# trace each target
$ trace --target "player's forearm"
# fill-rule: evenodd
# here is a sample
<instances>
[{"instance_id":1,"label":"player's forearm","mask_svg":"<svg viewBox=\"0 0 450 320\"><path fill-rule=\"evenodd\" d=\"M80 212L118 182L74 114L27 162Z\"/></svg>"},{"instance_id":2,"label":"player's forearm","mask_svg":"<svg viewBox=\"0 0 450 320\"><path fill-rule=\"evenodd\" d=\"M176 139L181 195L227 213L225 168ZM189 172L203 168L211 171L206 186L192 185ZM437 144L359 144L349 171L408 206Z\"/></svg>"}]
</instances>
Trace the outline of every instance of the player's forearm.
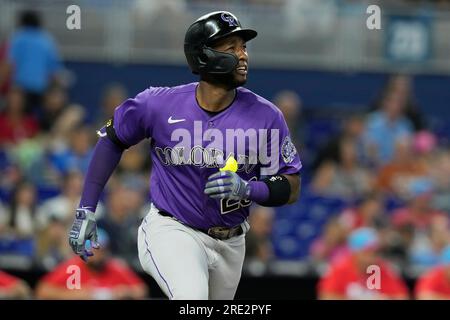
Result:
<instances>
[{"instance_id":1,"label":"player's forearm","mask_svg":"<svg viewBox=\"0 0 450 320\"><path fill-rule=\"evenodd\" d=\"M120 160L123 151L110 140L106 137L100 139L96 145L86 174L82 196L80 202L80 207L87 207L94 213L102 191L108 180L117 166Z\"/></svg>"},{"instance_id":2,"label":"player's forearm","mask_svg":"<svg viewBox=\"0 0 450 320\"><path fill-rule=\"evenodd\" d=\"M264 206L273 207L281 206L287 204L291 204L297 201L300 193L300 179L299 175L289 175L284 174L276 176L269 177L261 181L249 181L250 193L248 199L256 202Z\"/></svg>"}]
</instances>

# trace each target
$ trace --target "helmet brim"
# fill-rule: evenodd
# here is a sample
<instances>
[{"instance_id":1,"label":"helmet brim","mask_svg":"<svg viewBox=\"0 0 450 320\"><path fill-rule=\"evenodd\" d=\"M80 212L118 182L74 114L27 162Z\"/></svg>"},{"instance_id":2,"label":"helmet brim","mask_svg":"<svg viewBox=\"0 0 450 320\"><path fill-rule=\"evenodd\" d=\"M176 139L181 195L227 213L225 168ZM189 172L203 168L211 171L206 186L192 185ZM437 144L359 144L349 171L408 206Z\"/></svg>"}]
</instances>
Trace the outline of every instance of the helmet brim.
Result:
<instances>
[{"instance_id":1,"label":"helmet brim","mask_svg":"<svg viewBox=\"0 0 450 320\"><path fill-rule=\"evenodd\" d=\"M234 30L222 35L213 38L208 41L208 45L211 45L219 40L223 39L230 36L235 35L239 36L246 42L247 42L253 39L257 36L257 32L255 30L249 29L244 29L238 28Z\"/></svg>"}]
</instances>

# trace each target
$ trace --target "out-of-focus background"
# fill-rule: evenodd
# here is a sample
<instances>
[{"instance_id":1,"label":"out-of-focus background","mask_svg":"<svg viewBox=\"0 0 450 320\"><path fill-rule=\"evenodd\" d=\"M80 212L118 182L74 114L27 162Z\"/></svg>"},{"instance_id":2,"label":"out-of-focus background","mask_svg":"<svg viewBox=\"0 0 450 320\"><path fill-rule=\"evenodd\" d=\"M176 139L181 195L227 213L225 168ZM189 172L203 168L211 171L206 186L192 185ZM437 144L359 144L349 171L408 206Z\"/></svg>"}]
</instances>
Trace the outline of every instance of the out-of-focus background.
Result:
<instances>
[{"instance_id":1,"label":"out-of-focus background","mask_svg":"<svg viewBox=\"0 0 450 320\"><path fill-rule=\"evenodd\" d=\"M354 0L132 0L128 1L108 0L0 0L0 297L93 299L162 298L162 294L154 281L142 271L137 256L136 241L137 227L148 209L148 179L151 168L147 142L143 142L127 151L104 193L97 213L104 249L90 265L81 264L73 257L67 244L67 232L80 197L83 179L96 138L95 133L121 102L150 86L171 86L196 80L187 67L183 53L183 39L187 25L206 12L225 9L235 13L244 25L254 27L260 35L249 43L250 71L247 87L275 103L284 113L302 160L302 196L296 204L275 209L253 206L243 276L236 298L314 299L319 298L375 299L380 298L450 298L450 145L450 1L440 0ZM82 290L69 290L67 266L80 265L82 273ZM381 29L369 30L366 23L372 13L365 12L369 5L378 5L381 10ZM367 283L369 265L381 266L381 288L374 290ZM77 9L66 11L74 3L80 8L81 29L67 29L67 21Z\"/></svg>"}]
</instances>

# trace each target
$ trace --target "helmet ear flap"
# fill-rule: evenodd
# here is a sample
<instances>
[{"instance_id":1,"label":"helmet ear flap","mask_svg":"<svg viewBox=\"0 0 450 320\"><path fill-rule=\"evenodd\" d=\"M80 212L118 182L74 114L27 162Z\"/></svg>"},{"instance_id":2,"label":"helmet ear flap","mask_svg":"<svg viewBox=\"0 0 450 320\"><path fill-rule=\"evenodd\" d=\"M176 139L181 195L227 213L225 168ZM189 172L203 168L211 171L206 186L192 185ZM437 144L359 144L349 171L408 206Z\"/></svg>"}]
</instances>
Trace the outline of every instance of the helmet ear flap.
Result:
<instances>
[{"instance_id":1,"label":"helmet ear flap","mask_svg":"<svg viewBox=\"0 0 450 320\"><path fill-rule=\"evenodd\" d=\"M198 50L196 56L195 54L194 58L196 61L198 72L194 72L195 74L199 74L201 72L205 71L209 68L208 65L209 58L207 53L205 51L206 46L203 46L202 48Z\"/></svg>"},{"instance_id":2,"label":"helmet ear flap","mask_svg":"<svg viewBox=\"0 0 450 320\"><path fill-rule=\"evenodd\" d=\"M206 65L211 57L212 56L208 55L208 51L204 49L208 48L205 46L203 46L199 53L197 57L199 63L203 65Z\"/></svg>"},{"instance_id":3,"label":"helmet ear flap","mask_svg":"<svg viewBox=\"0 0 450 320\"><path fill-rule=\"evenodd\" d=\"M224 74L232 72L237 66L239 62L238 57L234 54L222 52L213 49L205 46L203 49L203 53L206 57L206 65L204 66L207 70L208 73L219 74Z\"/></svg>"}]
</instances>

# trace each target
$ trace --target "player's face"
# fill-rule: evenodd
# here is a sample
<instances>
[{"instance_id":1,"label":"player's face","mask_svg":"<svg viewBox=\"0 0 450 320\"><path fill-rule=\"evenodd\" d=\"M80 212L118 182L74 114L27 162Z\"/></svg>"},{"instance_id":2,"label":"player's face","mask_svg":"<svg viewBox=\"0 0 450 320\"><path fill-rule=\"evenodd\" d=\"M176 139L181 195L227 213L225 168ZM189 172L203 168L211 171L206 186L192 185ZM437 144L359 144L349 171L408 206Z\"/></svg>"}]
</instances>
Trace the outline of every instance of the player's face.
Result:
<instances>
[{"instance_id":1,"label":"player's face","mask_svg":"<svg viewBox=\"0 0 450 320\"><path fill-rule=\"evenodd\" d=\"M233 54L238 58L238 64L236 68L229 75L225 75L227 81L229 81L232 87L236 87L241 86L245 84L247 80L248 68L248 57L246 43L241 37L236 35L231 36L227 37L220 40L213 46L213 49L223 52Z\"/></svg>"}]
</instances>

